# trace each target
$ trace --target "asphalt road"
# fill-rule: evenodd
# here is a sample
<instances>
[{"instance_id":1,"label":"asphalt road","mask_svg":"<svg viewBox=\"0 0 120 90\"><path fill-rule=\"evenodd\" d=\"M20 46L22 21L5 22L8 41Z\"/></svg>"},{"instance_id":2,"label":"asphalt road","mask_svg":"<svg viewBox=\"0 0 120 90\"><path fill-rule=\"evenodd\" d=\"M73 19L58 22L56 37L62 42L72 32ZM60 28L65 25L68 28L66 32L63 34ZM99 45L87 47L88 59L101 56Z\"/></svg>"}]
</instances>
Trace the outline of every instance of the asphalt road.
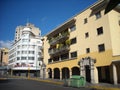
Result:
<instances>
[{"instance_id":1,"label":"asphalt road","mask_svg":"<svg viewBox=\"0 0 120 90\"><path fill-rule=\"evenodd\" d=\"M93 89L83 88L78 88L66 87L61 85L57 85L49 83L42 82L38 81L29 80L25 79L8 79L10 80L0 81L0 90L91 90Z\"/></svg>"}]
</instances>

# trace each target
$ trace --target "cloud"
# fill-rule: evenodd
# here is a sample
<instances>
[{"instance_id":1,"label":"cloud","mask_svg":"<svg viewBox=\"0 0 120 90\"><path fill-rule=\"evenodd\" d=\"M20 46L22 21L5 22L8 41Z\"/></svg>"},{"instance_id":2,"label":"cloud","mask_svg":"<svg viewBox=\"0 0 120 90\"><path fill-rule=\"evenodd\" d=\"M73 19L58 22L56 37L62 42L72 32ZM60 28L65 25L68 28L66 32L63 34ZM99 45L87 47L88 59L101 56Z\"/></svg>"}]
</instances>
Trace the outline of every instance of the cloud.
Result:
<instances>
[{"instance_id":1,"label":"cloud","mask_svg":"<svg viewBox=\"0 0 120 90\"><path fill-rule=\"evenodd\" d=\"M14 41L8 41L10 40L4 41L0 40L0 48L10 48L13 42Z\"/></svg>"}]
</instances>

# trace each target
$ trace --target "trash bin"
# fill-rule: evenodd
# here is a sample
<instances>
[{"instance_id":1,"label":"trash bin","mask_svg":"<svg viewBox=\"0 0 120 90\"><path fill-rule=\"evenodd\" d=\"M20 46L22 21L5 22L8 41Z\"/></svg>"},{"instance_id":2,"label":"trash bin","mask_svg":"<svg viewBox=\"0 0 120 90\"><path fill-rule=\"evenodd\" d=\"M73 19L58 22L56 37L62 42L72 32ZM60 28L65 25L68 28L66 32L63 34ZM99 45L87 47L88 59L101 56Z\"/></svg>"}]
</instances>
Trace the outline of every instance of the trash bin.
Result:
<instances>
[{"instance_id":1,"label":"trash bin","mask_svg":"<svg viewBox=\"0 0 120 90\"><path fill-rule=\"evenodd\" d=\"M68 86L75 87L84 87L85 85L85 78L82 76L77 75L73 75L70 79L70 85Z\"/></svg>"}]
</instances>

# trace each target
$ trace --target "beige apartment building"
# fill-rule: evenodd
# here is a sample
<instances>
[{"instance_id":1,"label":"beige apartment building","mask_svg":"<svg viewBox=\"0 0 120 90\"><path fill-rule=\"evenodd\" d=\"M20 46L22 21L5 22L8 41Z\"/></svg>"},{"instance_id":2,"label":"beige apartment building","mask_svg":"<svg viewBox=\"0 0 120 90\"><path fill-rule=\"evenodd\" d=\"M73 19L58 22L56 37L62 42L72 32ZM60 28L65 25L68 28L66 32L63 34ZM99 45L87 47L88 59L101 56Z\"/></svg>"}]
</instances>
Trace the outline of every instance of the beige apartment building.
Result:
<instances>
[{"instance_id":1,"label":"beige apartment building","mask_svg":"<svg viewBox=\"0 0 120 90\"><path fill-rule=\"evenodd\" d=\"M99 0L99 1L89 7L73 17L53 30L44 37L44 61L47 66L46 69L46 77L49 78L54 79L58 79L63 80L61 79L69 78L73 75L81 75L85 77L87 82L96 83L103 82L116 84L120 83L120 6L118 6L107 14L104 14L105 8L108 2L105 2L108 0Z\"/></svg>"},{"instance_id":2,"label":"beige apartment building","mask_svg":"<svg viewBox=\"0 0 120 90\"><path fill-rule=\"evenodd\" d=\"M0 48L0 62L1 66L5 66L8 65L8 53L9 49L7 48Z\"/></svg>"}]
</instances>

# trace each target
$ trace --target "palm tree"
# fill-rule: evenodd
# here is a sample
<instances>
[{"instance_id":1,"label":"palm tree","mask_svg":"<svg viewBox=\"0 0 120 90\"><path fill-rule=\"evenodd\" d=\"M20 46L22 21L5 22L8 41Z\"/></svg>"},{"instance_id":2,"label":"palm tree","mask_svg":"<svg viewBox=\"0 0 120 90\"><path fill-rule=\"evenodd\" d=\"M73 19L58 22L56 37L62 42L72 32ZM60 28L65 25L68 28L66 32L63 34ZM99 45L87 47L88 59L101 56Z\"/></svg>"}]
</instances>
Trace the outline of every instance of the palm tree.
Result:
<instances>
[{"instance_id":1,"label":"palm tree","mask_svg":"<svg viewBox=\"0 0 120 90\"><path fill-rule=\"evenodd\" d=\"M120 0L109 0L109 2L105 10L105 14L106 14L116 7L119 3L120 5Z\"/></svg>"}]
</instances>

